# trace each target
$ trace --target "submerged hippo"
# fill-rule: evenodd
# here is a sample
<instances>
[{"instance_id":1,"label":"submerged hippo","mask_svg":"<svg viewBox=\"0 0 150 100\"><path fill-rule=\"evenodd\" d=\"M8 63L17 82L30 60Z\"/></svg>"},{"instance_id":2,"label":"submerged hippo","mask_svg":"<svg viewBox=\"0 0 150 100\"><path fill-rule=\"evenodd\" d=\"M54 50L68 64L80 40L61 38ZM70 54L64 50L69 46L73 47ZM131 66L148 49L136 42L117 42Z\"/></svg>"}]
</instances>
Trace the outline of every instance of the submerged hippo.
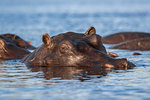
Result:
<instances>
[{"instance_id":1,"label":"submerged hippo","mask_svg":"<svg viewBox=\"0 0 150 100\"><path fill-rule=\"evenodd\" d=\"M104 37L102 38L102 42L106 44L115 44L127 41L137 39L143 38L150 37L150 33L140 32L120 32L118 33L112 34Z\"/></svg>"},{"instance_id":2,"label":"submerged hippo","mask_svg":"<svg viewBox=\"0 0 150 100\"><path fill-rule=\"evenodd\" d=\"M17 46L16 45L16 44L9 42L5 41L4 39L0 38L0 60L7 60L16 59L20 59L24 57L31 52L29 52L29 51L23 48L21 48Z\"/></svg>"},{"instance_id":3,"label":"submerged hippo","mask_svg":"<svg viewBox=\"0 0 150 100\"><path fill-rule=\"evenodd\" d=\"M132 50L136 50L145 51L150 50L150 38L142 38L140 39L136 39L125 42L123 42L112 47L110 48L113 49L123 49Z\"/></svg>"},{"instance_id":4,"label":"submerged hippo","mask_svg":"<svg viewBox=\"0 0 150 100\"><path fill-rule=\"evenodd\" d=\"M83 66L100 66L116 68L127 68L135 66L135 65L130 62L128 62L125 58L121 59L115 59L107 55L105 48L102 43L101 40L101 36L97 35L94 27L90 27L84 34L80 33L70 32L60 34L52 37L52 39L46 32L42 37L43 44L33 52L31 53L23 59L23 62L28 66L70 66L74 67Z\"/></svg>"},{"instance_id":5,"label":"submerged hippo","mask_svg":"<svg viewBox=\"0 0 150 100\"><path fill-rule=\"evenodd\" d=\"M7 42L13 43L17 45L16 46L20 47L21 48L34 50L36 48L30 44L29 43L29 42L24 40L20 37L15 34L5 33L7 34L4 34L0 35L0 39L2 39L6 41Z\"/></svg>"}]
</instances>

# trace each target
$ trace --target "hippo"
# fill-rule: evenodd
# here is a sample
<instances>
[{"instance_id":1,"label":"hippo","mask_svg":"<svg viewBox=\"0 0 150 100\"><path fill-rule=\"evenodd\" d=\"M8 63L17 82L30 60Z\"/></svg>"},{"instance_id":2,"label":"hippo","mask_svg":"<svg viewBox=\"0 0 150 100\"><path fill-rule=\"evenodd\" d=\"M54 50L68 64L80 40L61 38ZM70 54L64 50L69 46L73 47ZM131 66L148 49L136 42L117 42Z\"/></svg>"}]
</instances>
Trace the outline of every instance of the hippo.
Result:
<instances>
[{"instance_id":1,"label":"hippo","mask_svg":"<svg viewBox=\"0 0 150 100\"><path fill-rule=\"evenodd\" d=\"M103 37L102 39L102 42L106 44L116 44L127 41L137 39L150 37L150 33L140 32L121 32L113 34Z\"/></svg>"},{"instance_id":2,"label":"hippo","mask_svg":"<svg viewBox=\"0 0 150 100\"><path fill-rule=\"evenodd\" d=\"M137 39L136 39L124 42L121 43L111 47L109 48L113 49L120 49L133 50L146 51L150 50L150 37L145 38Z\"/></svg>"},{"instance_id":3,"label":"hippo","mask_svg":"<svg viewBox=\"0 0 150 100\"><path fill-rule=\"evenodd\" d=\"M2 34L1 33L0 38L6 41L7 42L13 43L17 45L16 46L20 47L21 48L33 50L35 49L35 47L31 45L31 42L23 40L23 39L15 34L7 33L6 34Z\"/></svg>"},{"instance_id":4,"label":"hippo","mask_svg":"<svg viewBox=\"0 0 150 100\"><path fill-rule=\"evenodd\" d=\"M8 42L1 38L0 39L0 60L9 60L16 59L20 59L24 57L31 52L29 52L29 51L23 48L21 48L15 45L17 44L9 42Z\"/></svg>"},{"instance_id":5,"label":"hippo","mask_svg":"<svg viewBox=\"0 0 150 100\"><path fill-rule=\"evenodd\" d=\"M96 30L94 27L90 27L85 33L80 33L70 32L62 33L58 35L51 37L50 37L48 33L43 34L42 39L43 44L39 47L36 49L22 60L26 65L26 66L33 67L43 66L48 67L56 67L54 66L61 67L87 67L94 66L114 68L116 69L119 68L133 68L135 65L127 60L126 58L116 59L107 55L106 50L102 43L101 38L102 37L96 34Z\"/></svg>"}]
</instances>

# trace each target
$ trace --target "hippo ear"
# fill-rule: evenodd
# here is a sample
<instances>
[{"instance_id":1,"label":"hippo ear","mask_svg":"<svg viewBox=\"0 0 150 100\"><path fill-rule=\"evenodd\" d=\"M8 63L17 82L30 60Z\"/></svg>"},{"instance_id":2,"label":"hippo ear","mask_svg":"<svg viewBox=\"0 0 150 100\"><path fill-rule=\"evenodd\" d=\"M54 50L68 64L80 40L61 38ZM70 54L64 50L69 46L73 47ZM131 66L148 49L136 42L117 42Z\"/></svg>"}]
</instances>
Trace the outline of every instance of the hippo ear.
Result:
<instances>
[{"instance_id":1,"label":"hippo ear","mask_svg":"<svg viewBox=\"0 0 150 100\"><path fill-rule=\"evenodd\" d=\"M2 39L0 39L0 47L4 47L5 45L5 41Z\"/></svg>"},{"instance_id":2,"label":"hippo ear","mask_svg":"<svg viewBox=\"0 0 150 100\"><path fill-rule=\"evenodd\" d=\"M96 30L92 25L85 33L85 35L87 35L96 34Z\"/></svg>"},{"instance_id":3,"label":"hippo ear","mask_svg":"<svg viewBox=\"0 0 150 100\"><path fill-rule=\"evenodd\" d=\"M45 35L44 33L42 37L42 41L45 45L49 45L51 42L52 41L49 35L47 34L49 33L45 33Z\"/></svg>"}]
</instances>

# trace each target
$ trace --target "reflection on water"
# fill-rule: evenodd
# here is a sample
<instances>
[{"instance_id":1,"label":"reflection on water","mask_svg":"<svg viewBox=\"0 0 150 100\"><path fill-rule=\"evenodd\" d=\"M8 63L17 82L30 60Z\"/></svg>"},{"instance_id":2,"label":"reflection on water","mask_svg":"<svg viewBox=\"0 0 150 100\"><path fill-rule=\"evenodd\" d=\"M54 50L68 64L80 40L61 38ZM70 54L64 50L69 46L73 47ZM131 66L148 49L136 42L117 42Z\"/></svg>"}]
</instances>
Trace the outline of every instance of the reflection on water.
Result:
<instances>
[{"instance_id":1,"label":"reflection on water","mask_svg":"<svg viewBox=\"0 0 150 100\"><path fill-rule=\"evenodd\" d=\"M106 73L110 71L108 70L106 70L103 68L87 67L81 67L83 68L79 67L81 68L77 67L38 67L38 68L36 67L32 68L31 66L30 69L33 73L34 72L42 71L43 74L40 76L38 77L42 77L48 80L53 78L64 79L70 80L71 79L76 79L82 81L86 80L90 80L91 76L90 78L90 75L97 75L97 78L99 78L103 76L105 76L108 74Z\"/></svg>"}]
</instances>

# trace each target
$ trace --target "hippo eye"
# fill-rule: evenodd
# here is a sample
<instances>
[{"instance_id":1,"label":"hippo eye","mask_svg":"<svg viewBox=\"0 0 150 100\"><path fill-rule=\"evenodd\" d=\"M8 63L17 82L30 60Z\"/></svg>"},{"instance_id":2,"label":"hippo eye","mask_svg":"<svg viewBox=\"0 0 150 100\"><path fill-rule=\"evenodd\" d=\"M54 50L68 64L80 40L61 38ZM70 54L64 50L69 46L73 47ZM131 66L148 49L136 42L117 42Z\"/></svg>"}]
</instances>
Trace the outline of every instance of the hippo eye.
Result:
<instances>
[{"instance_id":1,"label":"hippo eye","mask_svg":"<svg viewBox=\"0 0 150 100\"><path fill-rule=\"evenodd\" d=\"M60 48L60 52L63 53L67 53L69 50L69 46L67 44L63 43L64 44L61 44Z\"/></svg>"},{"instance_id":2,"label":"hippo eye","mask_svg":"<svg viewBox=\"0 0 150 100\"><path fill-rule=\"evenodd\" d=\"M60 44L60 48L59 48L61 53L67 53L71 52L72 48L74 47L71 41L67 40L65 40Z\"/></svg>"}]
</instances>

